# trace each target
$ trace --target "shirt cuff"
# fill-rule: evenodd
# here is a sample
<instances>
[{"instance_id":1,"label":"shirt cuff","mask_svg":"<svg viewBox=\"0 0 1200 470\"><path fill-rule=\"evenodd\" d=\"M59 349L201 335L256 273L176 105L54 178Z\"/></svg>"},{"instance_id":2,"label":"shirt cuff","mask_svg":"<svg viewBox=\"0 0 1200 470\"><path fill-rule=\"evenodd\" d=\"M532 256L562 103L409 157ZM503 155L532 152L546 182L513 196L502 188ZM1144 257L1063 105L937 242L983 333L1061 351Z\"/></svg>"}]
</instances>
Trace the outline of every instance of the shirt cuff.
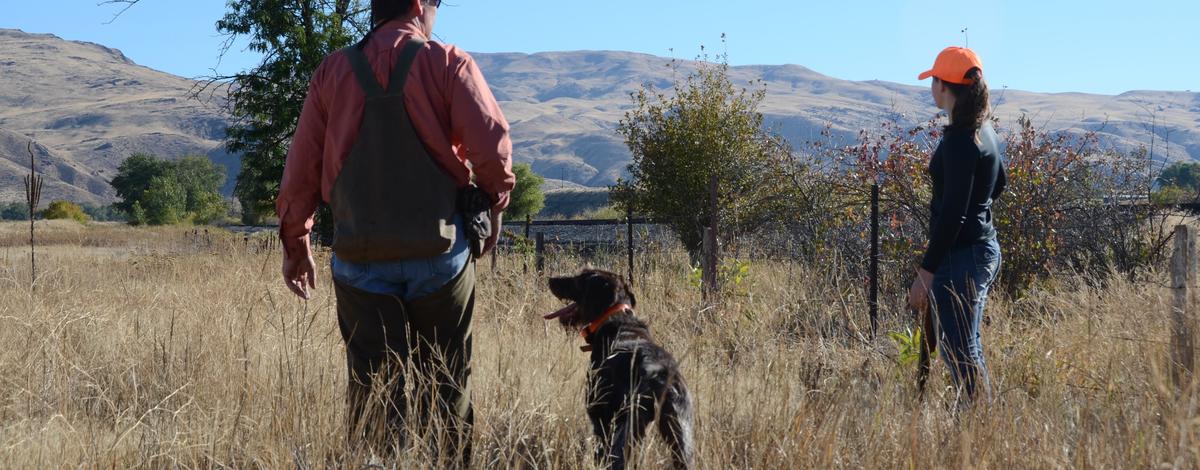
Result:
<instances>
[{"instance_id":1,"label":"shirt cuff","mask_svg":"<svg viewBox=\"0 0 1200 470\"><path fill-rule=\"evenodd\" d=\"M510 195L511 193L506 191L502 193L496 194L493 200L495 201L491 210L495 213L504 212L502 211L506 210L510 203Z\"/></svg>"}]
</instances>

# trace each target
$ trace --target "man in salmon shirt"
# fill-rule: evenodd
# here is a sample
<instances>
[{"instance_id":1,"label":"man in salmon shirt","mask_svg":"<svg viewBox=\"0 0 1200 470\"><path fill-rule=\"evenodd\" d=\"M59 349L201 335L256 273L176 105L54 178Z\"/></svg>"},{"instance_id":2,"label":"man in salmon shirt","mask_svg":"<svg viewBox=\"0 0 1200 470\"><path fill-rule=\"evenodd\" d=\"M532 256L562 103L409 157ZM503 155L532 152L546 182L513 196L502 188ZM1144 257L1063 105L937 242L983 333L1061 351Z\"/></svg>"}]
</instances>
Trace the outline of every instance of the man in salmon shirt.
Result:
<instances>
[{"instance_id":1,"label":"man in salmon shirt","mask_svg":"<svg viewBox=\"0 0 1200 470\"><path fill-rule=\"evenodd\" d=\"M472 413L469 383L475 276L473 258L494 248L515 179L511 166L511 142L506 119L472 57L461 49L430 40L440 0L371 0L373 30L360 43L329 55L314 73L287 159L277 205L284 251L283 278L294 294L306 299L315 284L315 268L309 241L315 209L321 200L330 204L335 222L332 268L340 329L346 346L349 375L349 432L353 445L369 445L375 451L394 452L404 447L403 429L420 429L447 437L440 446L446 462L469 462ZM482 216L472 217L460 201L470 190L483 204ZM406 424L405 380L411 381L415 420Z\"/></svg>"}]
</instances>

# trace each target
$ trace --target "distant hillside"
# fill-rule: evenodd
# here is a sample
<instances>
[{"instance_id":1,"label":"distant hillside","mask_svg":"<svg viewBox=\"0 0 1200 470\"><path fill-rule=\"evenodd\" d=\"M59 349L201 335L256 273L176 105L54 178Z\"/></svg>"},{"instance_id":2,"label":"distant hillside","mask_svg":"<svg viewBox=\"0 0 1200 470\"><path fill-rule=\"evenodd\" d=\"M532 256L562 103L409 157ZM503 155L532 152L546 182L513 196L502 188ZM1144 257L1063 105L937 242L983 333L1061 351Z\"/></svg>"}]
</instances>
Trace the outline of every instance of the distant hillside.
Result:
<instances>
[{"instance_id":1,"label":"distant hillside","mask_svg":"<svg viewBox=\"0 0 1200 470\"><path fill-rule=\"evenodd\" d=\"M536 218L574 218L609 205L609 191L605 188L580 188L570 189L556 189L545 192L545 208L538 214Z\"/></svg>"},{"instance_id":2,"label":"distant hillside","mask_svg":"<svg viewBox=\"0 0 1200 470\"><path fill-rule=\"evenodd\" d=\"M670 87L674 74L667 58L624 52L557 52L533 54L475 54L511 122L519 160L530 161L540 174L593 186L611 185L624 170L630 157L614 128L631 104L630 94L645 82L660 88ZM828 123L836 137L850 142L862 128L876 128L883 119L891 117L913 125L937 114L927 88L878 81L856 82L828 77L797 65L733 67L731 75L739 84L762 78L769 93L761 107L770 125L797 146L817 138ZM1174 159L1200 160L1200 93L1139 91L1113 96L1076 93L1044 94L1001 89L993 92L996 110L1003 124L1010 124L1023 112L1048 129L1081 132L1097 129L1108 144L1127 150L1150 142L1150 121L1157 120L1156 155ZM686 74L695 68L686 62L680 72Z\"/></svg>"},{"instance_id":3,"label":"distant hillside","mask_svg":"<svg viewBox=\"0 0 1200 470\"><path fill-rule=\"evenodd\" d=\"M28 171L28 156L25 150L27 137L33 136L39 145L36 157L40 171L46 171L45 201L60 198L92 203L110 202L115 196L108 184L120 162L134 152L145 152L172 159L191 154L206 155L229 166L237 162L221 150L227 121L216 103L203 103L187 98L194 82L134 64L119 51L91 43L66 41L52 35L29 34L0 28L0 183L0 201L19 198L23 190L20 184L10 185Z\"/></svg>"},{"instance_id":4,"label":"distant hillside","mask_svg":"<svg viewBox=\"0 0 1200 470\"><path fill-rule=\"evenodd\" d=\"M122 160L135 151L173 158L191 154L207 155L230 169L229 191L238 161L223 151L224 128L230 123L218 102L201 102L187 98L195 82L134 64L119 51L91 43L66 41L55 36L0 29L0 201L21 198L20 178L27 170L26 138L34 136L39 145L35 151L38 167L47 177L45 200L63 198L92 203L110 202L115 196L107 183ZM572 190L567 184L596 187L609 185L622 175L629 161L629 153L613 129L631 104L629 94L645 82L664 89L671 85L674 72L667 66L669 59L636 53L584 51L530 54L475 54L512 125L516 161L532 163L536 172L560 182L557 189ZM831 78L797 65L734 67L731 74L740 83L762 78L769 92L762 109L770 125L798 146L816 137L828 123L837 137L849 141L863 128L874 128L888 116L909 123L923 121L935 113L926 88L877 81L855 82ZM1135 91L1115 96L1072 93L1046 94L997 89L994 95L1002 123L1011 123L1014 117L1025 112L1048 129L1073 131L1099 130L1108 143L1124 150L1149 142L1150 121L1157 121L1156 155L1172 159L1200 159L1200 93ZM691 71L692 64L684 63L680 74Z\"/></svg>"}]
</instances>

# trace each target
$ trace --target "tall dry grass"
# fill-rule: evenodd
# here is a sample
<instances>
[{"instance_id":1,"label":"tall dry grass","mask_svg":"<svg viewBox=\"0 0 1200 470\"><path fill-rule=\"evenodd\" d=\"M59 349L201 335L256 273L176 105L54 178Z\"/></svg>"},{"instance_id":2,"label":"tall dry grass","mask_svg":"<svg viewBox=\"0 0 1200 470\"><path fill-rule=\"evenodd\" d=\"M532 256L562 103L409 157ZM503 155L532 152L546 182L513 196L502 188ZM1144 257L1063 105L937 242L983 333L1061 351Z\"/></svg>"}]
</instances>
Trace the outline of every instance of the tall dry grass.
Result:
<instances>
[{"instance_id":1,"label":"tall dry grass","mask_svg":"<svg viewBox=\"0 0 1200 470\"><path fill-rule=\"evenodd\" d=\"M686 255L669 251L647 260L635 280L640 312L660 341L679 358L696 402L698 463L701 468L1062 468L1195 468L1200 440L1196 392L1177 398L1165 369L1169 293L1158 281L1133 284L1117 279L1100 289L1067 275L1018 302L993 298L985 338L997 401L956 417L946 411L953 397L939 363L925 404L915 402L911 369L897 367L891 340L866 341L862 293L831 281L828 272L792 263L754 262L747 290L714 309L702 309L698 292L687 283ZM117 226L58 223L40 227L39 286L28 289L28 255L19 223L0 226L0 468L90 467L222 467L305 468L353 465L343 446L344 361L327 268L314 298L304 303L288 294L279 279L279 254L259 251L240 237L213 232L207 239L185 236L183 229L135 229ZM482 262L475 324L474 395L477 417L474 464L479 467L592 468L590 430L583 406L586 356L578 351L578 338L544 323L539 316L558 307L537 276L523 274L520 259L503 256L495 272ZM653 437L634 456L638 468L660 468L667 462L666 449ZM397 463L400 468L428 467L430 454L417 445ZM578 259L552 258L550 272L571 272L581 267ZM887 312L884 330L902 330L907 322L896 312Z\"/></svg>"}]
</instances>

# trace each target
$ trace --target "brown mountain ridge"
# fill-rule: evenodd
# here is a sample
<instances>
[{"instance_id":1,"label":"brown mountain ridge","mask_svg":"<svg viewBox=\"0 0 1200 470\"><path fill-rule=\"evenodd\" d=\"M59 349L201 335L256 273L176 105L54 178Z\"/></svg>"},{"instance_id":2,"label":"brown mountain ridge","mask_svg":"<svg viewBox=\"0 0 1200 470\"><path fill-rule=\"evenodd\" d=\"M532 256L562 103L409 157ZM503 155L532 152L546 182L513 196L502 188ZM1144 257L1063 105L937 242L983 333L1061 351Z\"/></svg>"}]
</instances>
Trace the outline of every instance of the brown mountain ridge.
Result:
<instances>
[{"instance_id":1,"label":"brown mountain ridge","mask_svg":"<svg viewBox=\"0 0 1200 470\"><path fill-rule=\"evenodd\" d=\"M64 199L93 203L111 202L116 197L108 183L121 161L135 151L174 159L191 154L207 155L236 173L237 159L224 151L222 141L229 118L222 114L220 102L189 99L194 81L136 65L119 51L96 44L63 40L55 36L0 29L0 202L22 199L21 176L28 172L27 138L36 138L35 158L47 181L43 200ZM644 83L668 88L675 76L692 71L694 64L682 61L678 72L667 66L671 59L627 52L582 51L529 54L474 54L511 123L517 161L530 163L545 177L587 186L606 186L622 175L631 157L614 129L631 103L629 94ZM1099 131L1106 144L1125 150L1148 144L1153 130L1157 157L1170 160L1200 160L1200 93L1139 90L1115 96L1075 93L1046 94L997 89L992 94L1003 125L1023 113L1048 129L1072 132ZM763 79L769 92L761 108L771 126L799 147L829 125L836 137L849 142L862 128L876 128L881 120L891 118L912 124L936 114L926 88L879 81L856 82L831 78L797 65L732 67L731 76L740 83Z\"/></svg>"}]
</instances>

